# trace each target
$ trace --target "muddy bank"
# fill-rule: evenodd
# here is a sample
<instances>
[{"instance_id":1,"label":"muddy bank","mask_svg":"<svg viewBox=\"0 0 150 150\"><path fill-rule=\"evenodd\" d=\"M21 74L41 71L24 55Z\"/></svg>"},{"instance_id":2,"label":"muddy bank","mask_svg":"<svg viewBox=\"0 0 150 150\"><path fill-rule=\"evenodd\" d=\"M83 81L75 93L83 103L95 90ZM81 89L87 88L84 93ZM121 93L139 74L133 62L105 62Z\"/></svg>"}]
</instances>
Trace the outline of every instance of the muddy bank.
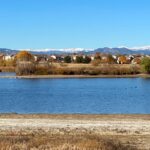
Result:
<instances>
[{"instance_id":1,"label":"muddy bank","mask_svg":"<svg viewBox=\"0 0 150 150\"><path fill-rule=\"evenodd\" d=\"M150 75L148 74L137 74L133 75L34 75L18 76L13 75L15 76L0 76L0 78L12 78L27 79L36 79L40 78L38 79L44 78L42 79L53 78L51 79L55 78L53 79L58 78L150 78Z\"/></svg>"}]
</instances>

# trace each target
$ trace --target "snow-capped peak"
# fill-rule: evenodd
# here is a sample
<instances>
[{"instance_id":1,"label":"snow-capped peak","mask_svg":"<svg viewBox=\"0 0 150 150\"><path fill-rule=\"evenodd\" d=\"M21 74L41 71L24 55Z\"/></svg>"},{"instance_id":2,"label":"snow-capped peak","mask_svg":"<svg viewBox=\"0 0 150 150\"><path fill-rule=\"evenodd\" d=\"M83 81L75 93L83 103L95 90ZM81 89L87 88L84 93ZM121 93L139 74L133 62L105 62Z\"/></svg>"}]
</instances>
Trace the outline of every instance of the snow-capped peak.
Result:
<instances>
[{"instance_id":1,"label":"snow-capped peak","mask_svg":"<svg viewBox=\"0 0 150 150\"><path fill-rule=\"evenodd\" d=\"M62 48L58 49L50 48L46 48L44 49L20 49L18 50L23 50L37 52L42 52L55 51L59 51L70 52L74 52L87 51L91 51L95 49L89 48Z\"/></svg>"},{"instance_id":2,"label":"snow-capped peak","mask_svg":"<svg viewBox=\"0 0 150 150\"><path fill-rule=\"evenodd\" d=\"M138 47L133 47L129 49L133 50L150 50L150 46L142 46Z\"/></svg>"},{"instance_id":3,"label":"snow-capped peak","mask_svg":"<svg viewBox=\"0 0 150 150\"><path fill-rule=\"evenodd\" d=\"M132 47L122 46L117 47L120 48L125 48L131 50L150 50L150 46L140 46Z\"/></svg>"}]
</instances>

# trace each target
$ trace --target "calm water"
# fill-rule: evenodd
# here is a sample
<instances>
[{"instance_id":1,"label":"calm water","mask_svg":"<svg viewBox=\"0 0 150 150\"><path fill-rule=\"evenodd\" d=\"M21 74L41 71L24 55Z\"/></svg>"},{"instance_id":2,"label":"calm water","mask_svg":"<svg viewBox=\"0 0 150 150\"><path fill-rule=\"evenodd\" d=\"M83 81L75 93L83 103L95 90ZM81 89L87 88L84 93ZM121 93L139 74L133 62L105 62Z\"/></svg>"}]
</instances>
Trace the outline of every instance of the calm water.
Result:
<instances>
[{"instance_id":1,"label":"calm water","mask_svg":"<svg viewBox=\"0 0 150 150\"><path fill-rule=\"evenodd\" d=\"M0 76L15 76L17 74L13 73L3 72L0 72Z\"/></svg>"},{"instance_id":2,"label":"calm water","mask_svg":"<svg viewBox=\"0 0 150 150\"><path fill-rule=\"evenodd\" d=\"M21 113L97 113L95 114L104 113L150 113L150 79L132 78L107 78L109 79L102 78L99 79L0 79L0 113L12 112Z\"/></svg>"}]
</instances>

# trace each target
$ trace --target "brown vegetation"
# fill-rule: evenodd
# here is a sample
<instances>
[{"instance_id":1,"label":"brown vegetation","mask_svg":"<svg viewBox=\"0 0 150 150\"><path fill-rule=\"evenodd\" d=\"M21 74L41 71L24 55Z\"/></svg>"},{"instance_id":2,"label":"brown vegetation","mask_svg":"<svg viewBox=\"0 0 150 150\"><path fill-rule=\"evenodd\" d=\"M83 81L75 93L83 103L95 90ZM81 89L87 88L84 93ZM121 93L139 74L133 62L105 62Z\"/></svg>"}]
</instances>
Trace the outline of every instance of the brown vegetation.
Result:
<instances>
[{"instance_id":1,"label":"brown vegetation","mask_svg":"<svg viewBox=\"0 0 150 150\"><path fill-rule=\"evenodd\" d=\"M117 140L110 138L107 136L102 136L94 134L82 134L84 133L78 134L66 134L68 133L62 134L56 134L46 133L41 130L40 132L36 132L31 134L24 134L21 132L18 134L12 132L7 134L8 135L1 135L0 138L0 148L4 150L30 150L28 149L37 150L136 150L136 148L129 146L124 145L120 142Z\"/></svg>"},{"instance_id":2,"label":"brown vegetation","mask_svg":"<svg viewBox=\"0 0 150 150\"><path fill-rule=\"evenodd\" d=\"M14 60L0 60L0 67L15 67L16 65L16 61Z\"/></svg>"},{"instance_id":3,"label":"brown vegetation","mask_svg":"<svg viewBox=\"0 0 150 150\"><path fill-rule=\"evenodd\" d=\"M26 51L22 51L20 52L16 55L17 62L18 61L33 61L34 60L34 56L30 53Z\"/></svg>"},{"instance_id":4,"label":"brown vegetation","mask_svg":"<svg viewBox=\"0 0 150 150\"><path fill-rule=\"evenodd\" d=\"M33 55L26 51L23 51L19 52L16 56L16 74L19 75L29 75L34 74L35 70L34 58Z\"/></svg>"},{"instance_id":5,"label":"brown vegetation","mask_svg":"<svg viewBox=\"0 0 150 150\"><path fill-rule=\"evenodd\" d=\"M56 65L58 66L56 66L46 61L42 61L38 62L33 61L33 56L29 52L23 51L19 53L18 53L16 59L17 57L17 64L16 71L17 75L34 75L32 74L39 75L51 75L49 74L56 75L123 75L136 74L140 73L140 68L137 66L131 66L131 65L127 68L122 65L123 66L115 65L111 65L116 62L115 61L111 55L109 55L102 61L101 57L97 53L96 58L93 62L92 60L92 64L82 65L84 61L81 60L85 60L85 63L91 61L88 57L82 58L84 57L77 57L77 61L79 58L79 62L77 63L82 63L76 67L75 68L73 63L71 68L69 65L65 66L63 62L63 65ZM66 62L70 62L71 58L72 57L66 56L66 60L70 60ZM123 55L122 57L119 58L123 58ZM103 63L105 64L100 64Z\"/></svg>"},{"instance_id":6,"label":"brown vegetation","mask_svg":"<svg viewBox=\"0 0 150 150\"><path fill-rule=\"evenodd\" d=\"M94 60L90 63L94 66L98 66L101 62L101 60L100 59L96 59Z\"/></svg>"},{"instance_id":7,"label":"brown vegetation","mask_svg":"<svg viewBox=\"0 0 150 150\"><path fill-rule=\"evenodd\" d=\"M46 75L50 74L50 68L48 67L41 66L37 66L35 69L35 70L34 74L37 75Z\"/></svg>"},{"instance_id":8,"label":"brown vegetation","mask_svg":"<svg viewBox=\"0 0 150 150\"><path fill-rule=\"evenodd\" d=\"M15 72L15 67L11 66L9 67L0 67L0 72Z\"/></svg>"},{"instance_id":9,"label":"brown vegetation","mask_svg":"<svg viewBox=\"0 0 150 150\"><path fill-rule=\"evenodd\" d=\"M104 64L106 65L99 65L94 67L89 65L88 66L84 65L86 66L71 67L67 66L69 67L59 67L54 66L49 69L50 72L48 73L52 74L56 74L59 75L57 74L66 75L126 75L139 74L140 72L140 67L137 65L128 65L128 67L121 65L113 65L107 64L109 65Z\"/></svg>"},{"instance_id":10,"label":"brown vegetation","mask_svg":"<svg viewBox=\"0 0 150 150\"><path fill-rule=\"evenodd\" d=\"M16 74L19 75L29 75L34 74L35 70L35 66L32 62L28 61L20 61L22 62L18 62L16 68Z\"/></svg>"},{"instance_id":11,"label":"brown vegetation","mask_svg":"<svg viewBox=\"0 0 150 150\"><path fill-rule=\"evenodd\" d=\"M74 115L70 115L62 114L64 115L46 114L32 114L28 115L14 114L0 114L1 123L0 128L0 149L7 150L31 150L29 149L36 150L83 150L132 150L136 149L147 150L150 148L149 140L150 142L150 127L149 122L150 115L82 115L78 114Z\"/></svg>"}]
</instances>

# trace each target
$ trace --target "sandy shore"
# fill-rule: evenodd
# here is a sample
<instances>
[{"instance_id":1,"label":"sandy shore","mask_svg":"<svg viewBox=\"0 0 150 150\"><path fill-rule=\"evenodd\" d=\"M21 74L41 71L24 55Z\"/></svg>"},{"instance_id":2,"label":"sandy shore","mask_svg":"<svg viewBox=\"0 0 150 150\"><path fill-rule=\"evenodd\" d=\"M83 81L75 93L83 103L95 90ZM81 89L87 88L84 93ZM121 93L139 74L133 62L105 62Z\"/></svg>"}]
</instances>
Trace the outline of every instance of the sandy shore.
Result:
<instances>
[{"instance_id":1,"label":"sandy shore","mask_svg":"<svg viewBox=\"0 0 150 150\"><path fill-rule=\"evenodd\" d=\"M0 76L0 78L17 78L24 79L22 78L27 79L31 79L46 78L44 79L49 78L139 78L137 77L144 78L150 78L150 75L146 74L136 74L134 75L35 75L19 76Z\"/></svg>"},{"instance_id":2,"label":"sandy shore","mask_svg":"<svg viewBox=\"0 0 150 150\"><path fill-rule=\"evenodd\" d=\"M150 149L150 115L48 115L44 114L34 115L27 115L7 114L1 114L0 117L0 135L8 135L8 133L12 133L19 134L21 130L22 134L30 134L36 132L49 133L56 134L60 134L62 135L67 133L68 134L95 134L101 136L107 136L118 140L125 144L131 145L143 150L146 149Z\"/></svg>"}]
</instances>

